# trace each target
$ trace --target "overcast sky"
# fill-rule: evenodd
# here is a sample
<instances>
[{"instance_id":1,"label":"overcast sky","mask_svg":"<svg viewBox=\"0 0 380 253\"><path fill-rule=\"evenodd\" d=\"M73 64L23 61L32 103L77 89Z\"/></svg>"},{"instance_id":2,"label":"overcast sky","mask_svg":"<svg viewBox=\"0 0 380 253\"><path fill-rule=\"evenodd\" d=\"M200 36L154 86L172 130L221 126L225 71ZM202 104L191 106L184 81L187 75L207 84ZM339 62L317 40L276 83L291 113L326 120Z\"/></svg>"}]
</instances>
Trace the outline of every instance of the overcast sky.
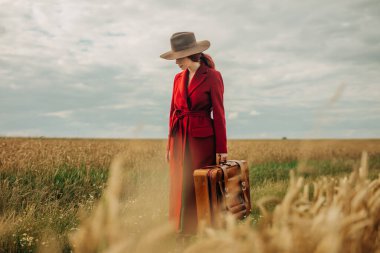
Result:
<instances>
[{"instance_id":1,"label":"overcast sky","mask_svg":"<svg viewBox=\"0 0 380 253\"><path fill-rule=\"evenodd\" d=\"M174 75L180 71L175 62L161 59L159 55L170 50L170 36L176 31L194 31L197 40L209 40L212 46L205 52L211 55L223 77L225 86L225 104L228 138L371 138L380 138L380 1L316 0L289 1L255 0L214 1L148 0L102 1L61 0L37 1L0 0L0 135L7 136L166 138L168 131L168 116Z\"/></svg>"}]
</instances>

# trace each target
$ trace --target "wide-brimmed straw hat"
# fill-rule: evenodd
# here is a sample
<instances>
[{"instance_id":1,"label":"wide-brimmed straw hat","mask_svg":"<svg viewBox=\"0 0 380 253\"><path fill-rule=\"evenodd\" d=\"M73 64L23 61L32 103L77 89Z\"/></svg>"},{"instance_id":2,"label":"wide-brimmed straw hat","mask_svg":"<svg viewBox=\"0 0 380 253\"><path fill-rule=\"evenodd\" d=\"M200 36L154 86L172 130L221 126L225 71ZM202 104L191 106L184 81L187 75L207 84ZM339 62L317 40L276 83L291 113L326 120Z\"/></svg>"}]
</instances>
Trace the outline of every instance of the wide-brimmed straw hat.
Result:
<instances>
[{"instance_id":1,"label":"wide-brimmed straw hat","mask_svg":"<svg viewBox=\"0 0 380 253\"><path fill-rule=\"evenodd\" d=\"M205 51L207 49L210 47L210 43L208 40L196 41L195 36L193 32L177 32L172 35L170 39L171 45L172 50L160 55L160 57L168 60L172 60L188 56Z\"/></svg>"}]
</instances>

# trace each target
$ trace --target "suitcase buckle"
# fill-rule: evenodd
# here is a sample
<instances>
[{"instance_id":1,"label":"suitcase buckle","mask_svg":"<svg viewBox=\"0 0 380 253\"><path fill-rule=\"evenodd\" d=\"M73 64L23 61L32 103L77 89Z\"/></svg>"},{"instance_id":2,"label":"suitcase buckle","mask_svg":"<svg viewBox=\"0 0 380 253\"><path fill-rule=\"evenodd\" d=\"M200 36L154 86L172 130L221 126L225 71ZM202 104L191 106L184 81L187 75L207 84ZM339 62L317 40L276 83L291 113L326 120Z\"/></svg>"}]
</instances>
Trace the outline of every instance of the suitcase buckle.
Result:
<instances>
[{"instance_id":1,"label":"suitcase buckle","mask_svg":"<svg viewBox=\"0 0 380 253\"><path fill-rule=\"evenodd\" d=\"M227 187L223 188L225 189L225 197L228 198L229 197L228 188Z\"/></svg>"},{"instance_id":2,"label":"suitcase buckle","mask_svg":"<svg viewBox=\"0 0 380 253\"><path fill-rule=\"evenodd\" d=\"M242 184L242 190L246 190L246 184L244 180L241 184Z\"/></svg>"}]
</instances>

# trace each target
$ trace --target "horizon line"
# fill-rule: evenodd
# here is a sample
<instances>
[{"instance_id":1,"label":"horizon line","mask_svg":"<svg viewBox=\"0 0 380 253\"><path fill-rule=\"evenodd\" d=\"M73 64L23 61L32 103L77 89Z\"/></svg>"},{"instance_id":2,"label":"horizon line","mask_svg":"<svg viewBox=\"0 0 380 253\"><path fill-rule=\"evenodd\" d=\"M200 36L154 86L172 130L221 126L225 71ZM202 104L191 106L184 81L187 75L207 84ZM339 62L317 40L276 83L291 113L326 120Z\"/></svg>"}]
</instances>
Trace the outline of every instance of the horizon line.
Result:
<instances>
[{"instance_id":1,"label":"horizon line","mask_svg":"<svg viewBox=\"0 0 380 253\"><path fill-rule=\"evenodd\" d=\"M100 140L167 140L167 138L156 138L134 137L80 137L73 137L67 136L63 137L47 136L4 136L0 135L0 139L56 139L76 139L83 140L87 139ZM344 137L322 137L316 138L318 137L298 138L290 138L285 136L280 138L227 138L227 142L229 140L233 141L236 140L380 140L380 137L364 137L366 138L352 137L348 138Z\"/></svg>"}]
</instances>

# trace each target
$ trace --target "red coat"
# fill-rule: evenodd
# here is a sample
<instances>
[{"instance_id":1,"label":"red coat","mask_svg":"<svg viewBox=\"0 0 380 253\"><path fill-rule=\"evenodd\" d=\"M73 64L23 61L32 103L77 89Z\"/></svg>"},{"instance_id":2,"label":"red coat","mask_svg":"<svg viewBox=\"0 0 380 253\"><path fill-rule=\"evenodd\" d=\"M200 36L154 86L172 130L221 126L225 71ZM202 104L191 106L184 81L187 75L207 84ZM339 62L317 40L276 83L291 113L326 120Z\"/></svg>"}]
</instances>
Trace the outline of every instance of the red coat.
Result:
<instances>
[{"instance_id":1,"label":"red coat","mask_svg":"<svg viewBox=\"0 0 380 253\"><path fill-rule=\"evenodd\" d=\"M197 70L190 83L187 90L186 87L189 71L187 69L177 74L174 79L169 125L169 135L167 148L169 151L170 163L169 220L174 221L178 232L189 234L195 233L197 228L197 219L193 175L193 171L204 166L216 164L215 153L227 153L227 145L225 115L223 100L224 86L222 77L219 71L209 68L202 63ZM209 117L212 110L213 118Z\"/></svg>"}]
</instances>

